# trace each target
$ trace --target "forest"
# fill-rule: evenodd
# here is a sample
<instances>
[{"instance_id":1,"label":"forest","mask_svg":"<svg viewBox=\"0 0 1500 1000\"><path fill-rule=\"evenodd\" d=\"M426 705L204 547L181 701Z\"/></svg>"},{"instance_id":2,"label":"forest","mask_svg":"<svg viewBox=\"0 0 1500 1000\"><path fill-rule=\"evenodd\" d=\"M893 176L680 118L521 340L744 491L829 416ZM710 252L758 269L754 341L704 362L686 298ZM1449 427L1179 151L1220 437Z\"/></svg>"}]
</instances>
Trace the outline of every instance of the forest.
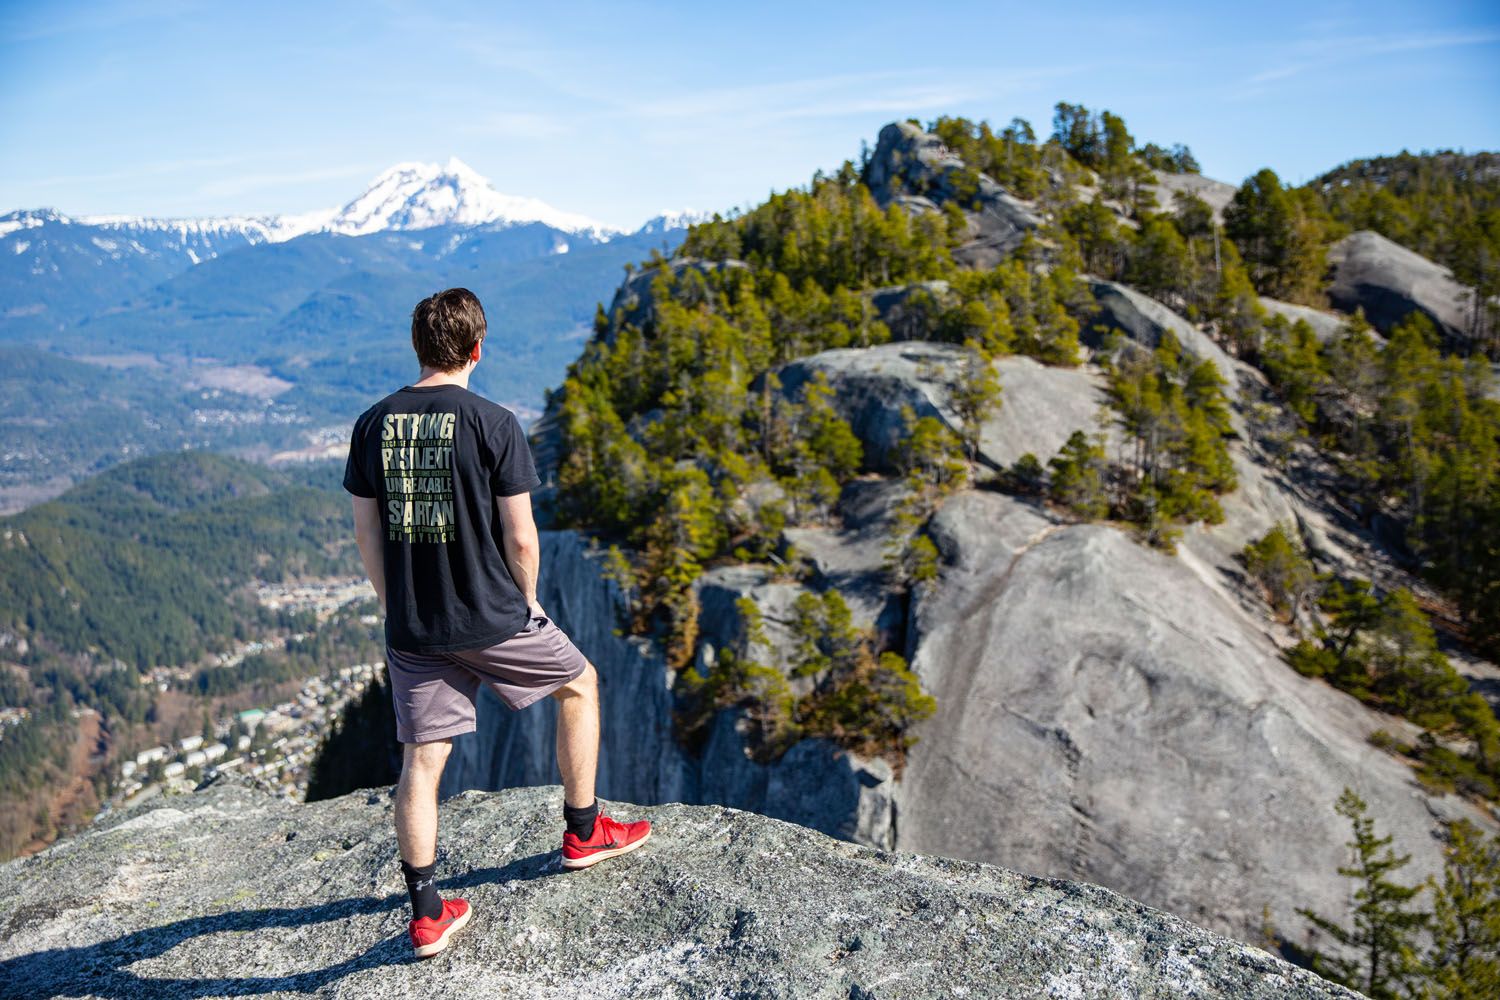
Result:
<instances>
[{"instance_id":1,"label":"forest","mask_svg":"<svg viewBox=\"0 0 1500 1000\"><path fill-rule=\"evenodd\" d=\"M124 463L82 483L61 497L0 521L0 705L26 710L25 717L6 727L0 740L0 853L8 854L37 834L48 835L44 791L60 784L74 745L78 710L93 709L116 752L156 724L157 694L141 678L154 667L187 667L251 639L291 636L286 649L249 656L232 668L202 668L181 689L203 699L262 689L318 672L336 649L374 656L367 627L345 625L341 631L316 630L310 612L269 611L254 596L253 584L310 577L351 576L359 570L347 526L348 502L336 486L336 471L326 466L280 471L206 452L175 452Z\"/></svg>"},{"instance_id":2,"label":"forest","mask_svg":"<svg viewBox=\"0 0 1500 1000\"><path fill-rule=\"evenodd\" d=\"M902 478L907 491L890 568L892 589L916 587L933 572L934 550L922 527L945 494L974 483L976 426L1002 402L987 361L1014 352L1055 366L1080 363L1080 335L1096 321L1084 274L1124 281L1177 310L1235 356L1263 370L1297 424L1289 436L1317 448L1337 465L1341 495L1369 523L1382 516L1400 525L1400 548L1411 565L1455 603L1468 639L1494 654L1500 643L1500 408L1490 398L1484 353L1461 357L1416 316L1385 341L1355 316L1330 344L1268 313L1259 296L1325 307L1326 248L1356 225L1386 226L1398 238L1420 229L1433 247L1489 245L1496 181L1461 158L1438 156L1398 172L1388 194L1359 201L1331 175L1303 188L1285 188L1271 170L1260 171L1238 188L1220 223L1204 200L1187 194L1159 206L1150 184L1157 171L1192 172L1198 165L1187 147L1138 144L1118 115L1059 103L1049 138L1019 119L1000 129L959 118L940 118L924 126L964 160L937 211L913 212L876 202L866 182L870 152L748 211L696 225L673 260L654 256L628 277L644 304L626 312L599 310L591 340L550 402L562 418L557 521L596 533L610 545L613 571L632 597L629 629L659 634L675 667L690 663L698 634L691 584L706 566L725 561L770 562L797 573L779 534L786 526L828 523L844 485L871 471L852 432L817 381L783 394L776 371L785 361L830 348L879 344L897 337L961 344L971 359L952 386L963 427L912 421ZM1218 497L1235 488L1224 372L1185 353L1169 335L1151 352L1109 342L1093 354L1106 370L1114 422L1129 444L1118 457L1107 456L1102 437L1078 432L1056 456L1026 456L991 486L1043 497L1078 517L1129 524L1145 542L1170 550L1183 524L1219 520ZM906 728L931 710L895 649L870 649L857 668L819 660L811 689L824 699L854 684L853 715L831 720L791 697L778 679L805 667L761 662L754 618L745 608L746 640L708 673L679 669L680 729L688 740L714 706L747 705L759 720L766 754L798 735L823 735L870 749L873 736L899 761ZM955 264L982 174L1041 208L1044 222L1010 258L985 271ZM873 292L917 284L895 333L872 305ZM923 291L944 281L951 293L940 299ZM1371 199L1398 212L1361 209Z\"/></svg>"}]
</instances>

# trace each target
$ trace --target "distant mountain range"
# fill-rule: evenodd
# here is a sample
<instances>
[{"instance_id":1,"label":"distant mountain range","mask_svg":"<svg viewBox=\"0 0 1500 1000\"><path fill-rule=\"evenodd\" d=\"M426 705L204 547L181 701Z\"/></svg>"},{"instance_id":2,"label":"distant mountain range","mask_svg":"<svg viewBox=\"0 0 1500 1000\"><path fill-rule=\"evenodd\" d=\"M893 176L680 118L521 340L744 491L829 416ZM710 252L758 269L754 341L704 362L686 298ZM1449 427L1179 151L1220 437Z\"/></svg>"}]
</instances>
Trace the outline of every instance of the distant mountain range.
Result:
<instances>
[{"instance_id":1,"label":"distant mountain range","mask_svg":"<svg viewBox=\"0 0 1500 1000\"><path fill-rule=\"evenodd\" d=\"M538 199L500 193L484 177L455 157L444 165L415 162L398 163L375 177L364 192L340 208L277 216L236 216L178 219L122 215L67 216L51 209L19 210L0 217L0 238L52 224L88 227L112 232L124 240L154 234L175 240L184 253L198 243L211 252L190 257L193 264L214 254L215 241L228 248L237 239L247 243L281 242L316 231L359 236L381 231L430 229L437 226L514 225L539 222L561 231L586 234L604 241L627 232L579 214L562 211ZM678 228L707 216L690 210L666 211L644 223L637 231ZM127 247L124 252L151 252L144 247ZM122 248L100 248L112 253Z\"/></svg>"},{"instance_id":2,"label":"distant mountain range","mask_svg":"<svg viewBox=\"0 0 1500 1000\"><path fill-rule=\"evenodd\" d=\"M503 194L455 158L444 165L403 162L382 173L362 193L337 210L258 218L170 219L117 216L72 217L44 208L0 215L0 362L0 429L35 445L0 450L0 510L12 509L128 456L190 445L285 452L325 443L377 393L397 387L414 372L406 326L414 302L440 288L459 284L476 290L487 308L492 362L476 372L474 387L527 416L540 411L544 389L557 383L588 332L596 304L609 297L626 263L672 247L699 214L666 212L628 233L531 198ZM48 355L66 354L66 363L46 364Z\"/></svg>"},{"instance_id":3,"label":"distant mountain range","mask_svg":"<svg viewBox=\"0 0 1500 1000\"><path fill-rule=\"evenodd\" d=\"M537 199L499 193L488 180L454 157L446 164L400 163L379 174L363 192L340 208L280 216L177 219L119 215L69 216L52 209L16 210L0 217L0 322L48 315L63 320L77 318L128 297L193 266L248 246L281 243L312 234L355 236L441 228L497 230L539 224L560 234L551 251L565 254L576 242L605 243L630 234L582 215L559 210ZM645 222L634 233L657 235L681 229L707 216L690 210L667 211ZM464 239L450 239L438 253L453 253Z\"/></svg>"}]
</instances>

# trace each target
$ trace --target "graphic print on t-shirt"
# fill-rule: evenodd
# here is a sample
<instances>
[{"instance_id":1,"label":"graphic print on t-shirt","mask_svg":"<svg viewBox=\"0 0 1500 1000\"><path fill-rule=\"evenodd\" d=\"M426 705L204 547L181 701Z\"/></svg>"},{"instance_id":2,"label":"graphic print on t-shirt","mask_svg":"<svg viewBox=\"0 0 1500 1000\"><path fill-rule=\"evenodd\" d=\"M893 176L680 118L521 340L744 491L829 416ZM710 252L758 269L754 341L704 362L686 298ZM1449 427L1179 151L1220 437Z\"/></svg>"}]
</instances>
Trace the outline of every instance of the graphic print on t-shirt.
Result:
<instances>
[{"instance_id":1,"label":"graphic print on t-shirt","mask_svg":"<svg viewBox=\"0 0 1500 1000\"><path fill-rule=\"evenodd\" d=\"M453 482L453 443L457 415L452 412L429 412L425 413L392 413L384 416L381 433L381 456L387 510L388 540L444 543L456 540Z\"/></svg>"}]
</instances>

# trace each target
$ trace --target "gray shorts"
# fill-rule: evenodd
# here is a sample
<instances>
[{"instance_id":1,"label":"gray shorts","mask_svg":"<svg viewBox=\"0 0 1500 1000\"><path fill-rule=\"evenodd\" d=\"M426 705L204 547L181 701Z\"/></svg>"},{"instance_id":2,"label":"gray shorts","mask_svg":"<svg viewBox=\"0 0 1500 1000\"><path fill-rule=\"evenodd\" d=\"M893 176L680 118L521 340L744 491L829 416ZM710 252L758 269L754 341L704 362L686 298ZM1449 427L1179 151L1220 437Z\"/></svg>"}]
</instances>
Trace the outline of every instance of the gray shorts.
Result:
<instances>
[{"instance_id":1,"label":"gray shorts","mask_svg":"<svg viewBox=\"0 0 1500 1000\"><path fill-rule=\"evenodd\" d=\"M481 683L487 684L511 710L523 709L580 676L588 666L585 657L549 616L533 615L519 633L489 648L438 653L420 653L386 648L399 740L402 744L428 742L476 730L476 697Z\"/></svg>"}]
</instances>

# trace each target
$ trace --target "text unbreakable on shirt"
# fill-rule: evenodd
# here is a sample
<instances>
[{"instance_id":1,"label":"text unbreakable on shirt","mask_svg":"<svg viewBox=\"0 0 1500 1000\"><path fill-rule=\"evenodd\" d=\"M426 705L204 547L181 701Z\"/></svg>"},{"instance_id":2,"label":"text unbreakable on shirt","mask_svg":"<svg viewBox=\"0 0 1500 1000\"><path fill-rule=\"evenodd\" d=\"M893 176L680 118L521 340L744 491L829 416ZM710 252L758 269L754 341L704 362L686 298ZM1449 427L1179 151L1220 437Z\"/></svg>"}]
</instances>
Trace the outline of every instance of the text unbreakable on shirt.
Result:
<instances>
[{"instance_id":1,"label":"text unbreakable on shirt","mask_svg":"<svg viewBox=\"0 0 1500 1000\"><path fill-rule=\"evenodd\" d=\"M383 546L387 592L387 642L396 648L426 653L483 648L507 639L527 624L527 604L503 559L503 530L494 499L529 491L541 485L520 423L512 412L460 386L405 387L379 401L355 422L343 484L351 494L379 500L386 531Z\"/></svg>"},{"instance_id":2,"label":"text unbreakable on shirt","mask_svg":"<svg viewBox=\"0 0 1500 1000\"><path fill-rule=\"evenodd\" d=\"M452 475L453 442L457 419L456 412L385 413L381 423L381 463L385 489L387 517L387 539L435 542L449 542L456 538ZM421 477L395 474L410 471L424 471Z\"/></svg>"}]
</instances>

